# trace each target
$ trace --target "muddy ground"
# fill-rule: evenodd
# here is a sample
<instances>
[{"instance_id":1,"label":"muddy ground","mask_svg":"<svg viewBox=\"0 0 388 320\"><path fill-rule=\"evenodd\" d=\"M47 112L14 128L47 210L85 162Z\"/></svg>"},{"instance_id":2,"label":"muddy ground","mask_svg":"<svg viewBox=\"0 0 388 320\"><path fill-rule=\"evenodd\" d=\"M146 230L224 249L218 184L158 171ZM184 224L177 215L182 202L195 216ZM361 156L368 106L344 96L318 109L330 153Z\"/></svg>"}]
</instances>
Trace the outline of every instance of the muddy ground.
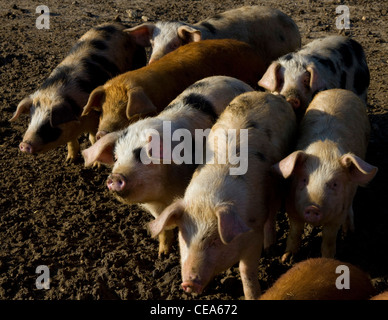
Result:
<instances>
[{"instance_id":1,"label":"muddy ground","mask_svg":"<svg viewBox=\"0 0 388 320\"><path fill-rule=\"evenodd\" d=\"M143 23L142 16L154 21L159 19L195 22L219 12L244 5L264 3L278 8L291 16L299 26L304 44L318 37L341 32L336 27L336 7L343 3L350 8L351 29L346 32L362 44L366 52L371 74L371 82L368 98L368 110L373 130L366 160L380 168L377 177L365 188L359 188L354 204L356 230L354 234L338 237L337 258L359 266L369 273L378 292L388 289L388 212L386 208L388 169L388 108L386 103L388 96L388 6L386 1L277 1L185 0L77 1L42 1L51 11L50 30L38 30L34 25L37 17L35 2L24 0L12 2L0 0L0 22L2 29L0 36L0 299L240 299L243 294L237 266L216 277L201 295L189 295L180 290L180 269L177 244L174 253L169 258L157 259L157 241L149 237L145 225L153 217L134 206L122 205L108 193L104 183L110 169L97 170L84 168L82 158L73 164L65 164L66 148L62 147L34 157L21 154L17 148L27 127L28 117L22 117L21 121L12 124L8 121L20 100L35 90L62 59L75 41L92 26L117 19L131 26ZM272 253L262 256L259 275L263 291L292 265L281 265L279 258L284 251L288 225L285 215L279 212L278 223L278 241ZM307 229L301 250L295 261L318 256L320 252L320 229ZM36 276L35 269L40 265L48 265L52 284L49 290L38 290L35 285ZM81 137L82 148L89 146L86 137ZM129 8L135 13L131 18L127 13Z\"/></svg>"}]
</instances>

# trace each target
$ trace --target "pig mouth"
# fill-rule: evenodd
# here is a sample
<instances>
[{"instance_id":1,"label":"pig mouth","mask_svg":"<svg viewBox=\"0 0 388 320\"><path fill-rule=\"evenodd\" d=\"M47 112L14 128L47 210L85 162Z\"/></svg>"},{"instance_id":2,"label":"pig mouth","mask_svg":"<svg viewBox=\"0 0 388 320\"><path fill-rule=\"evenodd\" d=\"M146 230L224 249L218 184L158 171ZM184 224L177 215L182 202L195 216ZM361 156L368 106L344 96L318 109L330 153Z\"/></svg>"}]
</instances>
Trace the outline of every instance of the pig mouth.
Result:
<instances>
[{"instance_id":1,"label":"pig mouth","mask_svg":"<svg viewBox=\"0 0 388 320\"><path fill-rule=\"evenodd\" d=\"M204 286L198 281L192 281L188 280L190 281L183 281L181 285L182 289L187 293L194 293L201 294L204 288Z\"/></svg>"},{"instance_id":2,"label":"pig mouth","mask_svg":"<svg viewBox=\"0 0 388 320\"><path fill-rule=\"evenodd\" d=\"M317 206L315 205L311 205L307 207L306 207L303 214L304 218L306 222L311 224L314 226L316 226L321 225L323 216L321 209Z\"/></svg>"}]
</instances>

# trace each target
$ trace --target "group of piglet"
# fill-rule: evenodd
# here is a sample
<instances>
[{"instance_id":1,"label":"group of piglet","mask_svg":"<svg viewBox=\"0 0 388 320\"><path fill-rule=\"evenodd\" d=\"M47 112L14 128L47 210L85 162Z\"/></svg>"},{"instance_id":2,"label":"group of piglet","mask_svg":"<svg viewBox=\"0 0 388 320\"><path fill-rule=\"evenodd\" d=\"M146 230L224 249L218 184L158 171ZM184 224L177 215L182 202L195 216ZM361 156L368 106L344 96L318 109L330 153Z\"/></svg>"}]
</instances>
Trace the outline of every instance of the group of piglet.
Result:
<instances>
[{"instance_id":1,"label":"group of piglet","mask_svg":"<svg viewBox=\"0 0 388 320\"><path fill-rule=\"evenodd\" d=\"M260 6L247 6L228 11L192 25L180 22L147 23L128 29L118 23L97 25L81 37L66 57L35 92L20 102L11 121L15 120L23 113L30 113L31 121L19 148L22 152L34 154L68 143L67 161L72 161L79 153L78 137L83 133L88 132L92 146L82 152L86 166L106 164L114 167L106 182L109 190L123 203L140 205L156 218L148 226L152 237L159 236L159 256L169 254L174 237L174 228L178 226L183 290L200 293L214 276L239 262L239 266L245 299L258 299L261 293L257 274L261 252L274 244L276 216L284 201L290 224L284 263L297 252L305 223L323 227L321 252L323 257L333 258L336 251L336 236L340 228L354 230L352 202L358 186L367 184L376 174L377 168L364 161L370 128L366 108L367 89L369 85L369 73L363 49L355 40L342 36L330 36L315 40L302 47L298 28L292 19L279 10ZM165 139L173 146L178 146L182 140L163 136L165 122L171 123L171 133L184 128L190 135L193 146L198 129L207 130L208 135L199 140L212 155L202 162L174 163L170 150L163 150ZM246 174L234 175L230 173L237 163L216 161L234 147L239 154L243 146L248 146ZM147 65L145 47L152 46L152 54ZM192 159L199 159L193 147ZM230 129L235 130L235 136L227 135ZM143 162L145 158L159 161ZM208 143L216 140L223 143Z\"/></svg>"}]
</instances>

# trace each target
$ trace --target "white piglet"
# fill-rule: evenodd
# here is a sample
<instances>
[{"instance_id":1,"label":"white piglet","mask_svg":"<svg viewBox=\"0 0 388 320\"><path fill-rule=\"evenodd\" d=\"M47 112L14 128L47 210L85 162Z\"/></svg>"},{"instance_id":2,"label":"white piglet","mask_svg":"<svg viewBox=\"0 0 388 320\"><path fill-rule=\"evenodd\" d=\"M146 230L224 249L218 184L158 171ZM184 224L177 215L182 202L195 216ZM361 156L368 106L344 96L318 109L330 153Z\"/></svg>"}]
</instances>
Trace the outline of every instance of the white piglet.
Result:
<instances>
[{"instance_id":1,"label":"white piglet","mask_svg":"<svg viewBox=\"0 0 388 320\"><path fill-rule=\"evenodd\" d=\"M229 10L194 24L189 24L181 22L166 22L146 23L126 30L133 36L136 37L138 42L143 44L145 47L152 46L152 54L150 58L150 63L159 59L166 54L185 44L206 39L235 39L248 43L258 50L267 64L284 54L295 50L301 46L301 37L297 26L291 18L279 10L271 8L259 6L245 6L235 9Z\"/></svg>"},{"instance_id":2,"label":"white piglet","mask_svg":"<svg viewBox=\"0 0 388 320\"><path fill-rule=\"evenodd\" d=\"M275 169L285 178L290 178L291 182L286 204L286 208L290 223L290 230L287 242L286 251L282 258L283 263L298 250L305 222L315 226L323 226L321 252L323 257L333 258L336 251L336 238L341 225L347 229L353 230L353 212L352 203L358 186L367 184L376 174L377 168L367 163L364 159L367 148L370 126L364 103L352 91L340 89L333 89L319 92L310 104L302 121L296 150L288 156L275 165Z\"/></svg>"},{"instance_id":3,"label":"white piglet","mask_svg":"<svg viewBox=\"0 0 388 320\"><path fill-rule=\"evenodd\" d=\"M178 199L163 211L161 215L150 224L151 235L156 236L161 232L175 227L179 227L179 239L182 275L182 288L187 292L200 293L215 275L231 267L238 261L244 293L246 299L257 299L260 294L260 286L258 280L258 267L263 245L267 248L272 239L274 230L270 228L266 229L265 224L271 225L281 204L281 198L277 190L277 177L271 173L271 166L282 158L289 150L296 128L296 118L292 108L283 97L261 92L248 92L237 97L230 104L213 127L208 139L208 150L214 151L207 156L207 163L197 168L182 200Z\"/></svg>"},{"instance_id":4,"label":"white piglet","mask_svg":"<svg viewBox=\"0 0 388 320\"><path fill-rule=\"evenodd\" d=\"M83 151L86 167L97 161L107 164L114 164L112 171L107 181L108 188L122 203L133 204L138 203L156 218L175 198L183 195L185 189L188 184L197 165L196 161L203 163L202 151L204 136L197 137L198 130L210 129L218 116L233 98L245 92L253 90L250 86L243 82L234 78L223 76L214 76L196 82L170 103L168 107L156 117L149 117L132 124L124 130L107 134L99 140L91 147ZM159 238L159 255L168 254L173 238L173 231L162 232Z\"/></svg>"}]
</instances>

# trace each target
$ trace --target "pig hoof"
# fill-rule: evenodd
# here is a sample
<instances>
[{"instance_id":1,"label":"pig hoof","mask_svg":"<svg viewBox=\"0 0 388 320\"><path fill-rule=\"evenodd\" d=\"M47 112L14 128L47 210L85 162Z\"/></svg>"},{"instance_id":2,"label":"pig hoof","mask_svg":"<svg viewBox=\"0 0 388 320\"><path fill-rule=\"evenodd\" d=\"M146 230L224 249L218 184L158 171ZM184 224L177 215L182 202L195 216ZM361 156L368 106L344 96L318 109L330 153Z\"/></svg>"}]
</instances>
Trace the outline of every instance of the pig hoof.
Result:
<instances>
[{"instance_id":1,"label":"pig hoof","mask_svg":"<svg viewBox=\"0 0 388 320\"><path fill-rule=\"evenodd\" d=\"M93 163L92 167L93 169L97 169L99 170L103 168L102 164L99 162L97 161Z\"/></svg>"},{"instance_id":2,"label":"pig hoof","mask_svg":"<svg viewBox=\"0 0 388 320\"><path fill-rule=\"evenodd\" d=\"M75 157L71 156L67 156L66 160L64 161L67 163L75 163L76 159Z\"/></svg>"},{"instance_id":3,"label":"pig hoof","mask_svg":"<svg viewBox=\"0 0 388 320\"><path fill-rule=\"evenodd\" d=\"M281 259L281 262L284 264L290 261L291 259L292 254L291 252L287 252L285 253L284 253Z\"/></svg>"},{"instance_id":4,"label":"pig hoof","mask_svg":"<svg viewBox=\"0 0 388 320\"><path fill-rule=\"evenodd\" d=\"M169 248L165 246L161 247L159 247L158 257L161 258L159 259L165 258L169 256L170 252Z\"/></svg>"}]
</instances>

